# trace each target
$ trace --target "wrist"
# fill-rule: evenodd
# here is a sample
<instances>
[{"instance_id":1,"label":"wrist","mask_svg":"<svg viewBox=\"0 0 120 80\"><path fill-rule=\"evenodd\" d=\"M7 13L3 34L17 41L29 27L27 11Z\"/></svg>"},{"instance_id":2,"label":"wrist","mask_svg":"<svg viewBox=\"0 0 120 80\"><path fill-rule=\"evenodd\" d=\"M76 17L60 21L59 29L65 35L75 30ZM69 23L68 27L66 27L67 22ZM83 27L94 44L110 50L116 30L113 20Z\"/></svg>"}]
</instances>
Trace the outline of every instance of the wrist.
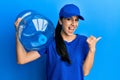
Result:
<instances>
[{"instance_id":1,"label":"wrist","mask_svg":"<svg viewBox=\"0 0 120 80\"><path fill-rule=\"evenodd\" d=\"M94 46L94 48L90 48L89 51L93 53L97 50L96 49Z\"/></svg>"}]
</instances>

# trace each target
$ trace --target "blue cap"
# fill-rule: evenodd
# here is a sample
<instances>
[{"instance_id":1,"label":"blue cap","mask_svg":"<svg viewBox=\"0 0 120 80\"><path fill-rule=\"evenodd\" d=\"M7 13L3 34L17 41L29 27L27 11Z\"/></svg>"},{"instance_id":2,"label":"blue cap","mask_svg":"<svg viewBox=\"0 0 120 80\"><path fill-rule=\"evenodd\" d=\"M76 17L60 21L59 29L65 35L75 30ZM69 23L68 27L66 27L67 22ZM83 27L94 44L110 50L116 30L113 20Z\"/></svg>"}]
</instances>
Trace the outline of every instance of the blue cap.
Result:
<instances>
[{"instance_id":1,"label":"blue cap","mask_svg":"<svg viewBox=\"0 0 120 80\"><path fill-rule=\"evenodd\" d=\"M60 19L61 17L65 18L68 18L74 16L78 16L80 18L78 19L84 20L84 18L80 15L80 11L78 7L76 5L72 4L68 4L64 6L63 6L60 11L59 15Z\"/></svg>"}]
</instances>

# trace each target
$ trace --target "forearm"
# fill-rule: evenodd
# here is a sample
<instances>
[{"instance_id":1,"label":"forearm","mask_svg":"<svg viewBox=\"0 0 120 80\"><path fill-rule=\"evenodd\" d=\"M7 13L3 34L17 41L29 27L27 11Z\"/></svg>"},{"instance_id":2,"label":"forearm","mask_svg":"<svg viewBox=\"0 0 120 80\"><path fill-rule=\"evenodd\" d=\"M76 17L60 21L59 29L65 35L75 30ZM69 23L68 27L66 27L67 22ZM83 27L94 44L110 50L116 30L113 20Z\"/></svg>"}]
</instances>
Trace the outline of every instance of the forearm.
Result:
<instances>
[{"instance_id":1,"label":"forearm","mask_svg":"<svg viewBox=\"0 0 120 80\"><path fill-rule=\"evenodd\" d=\"M27 53L26 51L20 42L18 38L18 36L16 36L16 48L17 56L18 64L24 64L32 61L40 57L40 54L36 51L31 51Z\"/></svg>"},{"instance_id":2,"label":"forearm","mask_svg":"<svg viewBox=\"0 0 120 80\"><path fill-rule=\"evenodd\" d=\"M92 50L90 49L86 58L83 65L84 74L85 76L88 75L93 65L95 52L95 48Z\"/></svg>"},{"instance_id":3,"label":"forearm","mask_svg":"<svg viewBox=\"0 0 120 80\"><path fill-rule=\"evenodd\" d=\"M16 36L16 48L17 58L18 64L22 64L25 63L25 60L27 53L20 42L17 35Z\"/></svg>"},{"instance_id":4,"label":"forearm","mask_svg":"<svg viewBox=\"0 0 120 80\"><path fill-rule=\"evenodd\" d=\"M91 36L87 39L87 42L89 46L89 51L87 56L84 62L83 67L85 77L87 75L88 75L93 65L94 59L96 48L96 44L101 38L102 37L95 38L97 37Z\"/></svg>"}]
</instances>

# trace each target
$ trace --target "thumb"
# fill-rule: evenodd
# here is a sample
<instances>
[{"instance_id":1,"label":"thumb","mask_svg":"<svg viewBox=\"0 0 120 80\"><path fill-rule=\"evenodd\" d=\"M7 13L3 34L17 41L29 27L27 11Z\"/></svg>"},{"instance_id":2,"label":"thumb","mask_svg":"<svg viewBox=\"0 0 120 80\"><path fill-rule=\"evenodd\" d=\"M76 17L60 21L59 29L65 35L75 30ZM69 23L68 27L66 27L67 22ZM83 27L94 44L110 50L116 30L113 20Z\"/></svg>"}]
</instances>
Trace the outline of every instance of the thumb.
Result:
<instances>
[{"instance_id":1,"label":"thumb","mask_svg":"<svg viewBox=\"0 0 120 80\"><path fill-rule=\"evenodd\" d=\"M103 37L98 37L97 40L98 41Z\"/></svg>"}]
</instances>

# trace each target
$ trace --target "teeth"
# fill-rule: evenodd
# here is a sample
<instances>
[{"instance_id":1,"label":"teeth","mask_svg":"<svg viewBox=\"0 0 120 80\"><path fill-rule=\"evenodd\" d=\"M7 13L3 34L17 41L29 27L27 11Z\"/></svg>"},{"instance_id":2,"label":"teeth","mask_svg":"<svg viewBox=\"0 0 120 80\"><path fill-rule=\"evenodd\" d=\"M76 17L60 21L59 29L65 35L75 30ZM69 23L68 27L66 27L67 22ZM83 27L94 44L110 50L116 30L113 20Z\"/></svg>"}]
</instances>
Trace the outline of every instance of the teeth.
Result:
<instances>
[{"instance_id":1,"label":"teeth","mask_svg":"<svg viewBox=\"0 0 120 80\"><path fill-rule=\"evenodd\" d=\"M70 30L74 30L74 28L73 27L69 27Z\"/></svg>"}]
</instances>

